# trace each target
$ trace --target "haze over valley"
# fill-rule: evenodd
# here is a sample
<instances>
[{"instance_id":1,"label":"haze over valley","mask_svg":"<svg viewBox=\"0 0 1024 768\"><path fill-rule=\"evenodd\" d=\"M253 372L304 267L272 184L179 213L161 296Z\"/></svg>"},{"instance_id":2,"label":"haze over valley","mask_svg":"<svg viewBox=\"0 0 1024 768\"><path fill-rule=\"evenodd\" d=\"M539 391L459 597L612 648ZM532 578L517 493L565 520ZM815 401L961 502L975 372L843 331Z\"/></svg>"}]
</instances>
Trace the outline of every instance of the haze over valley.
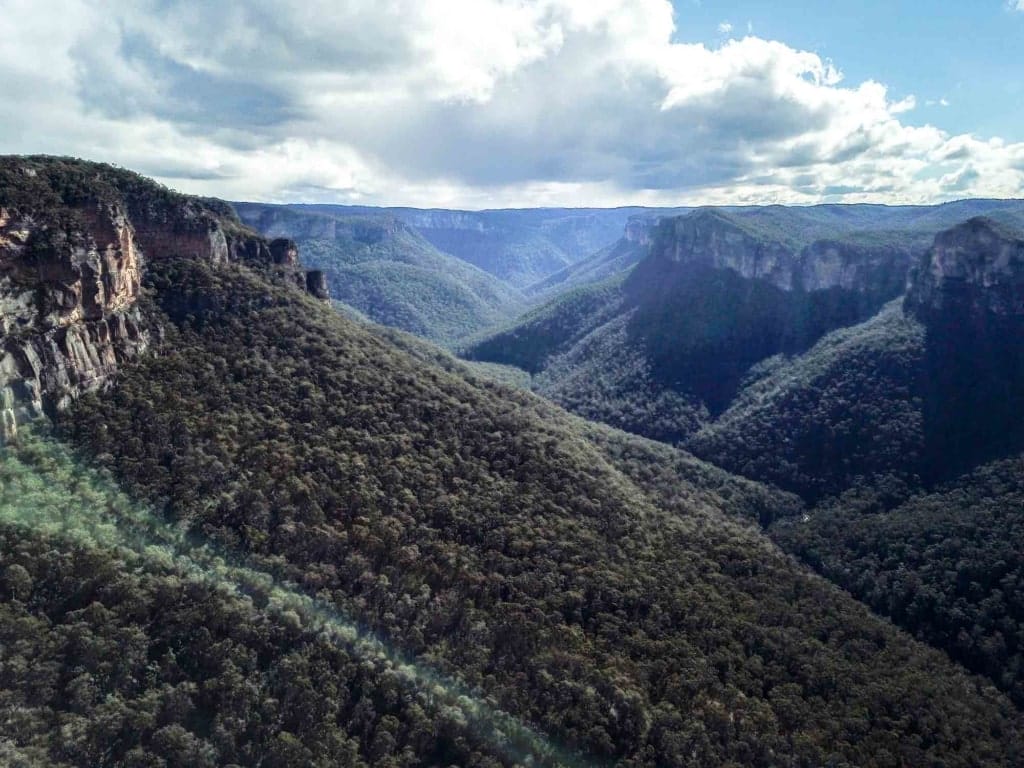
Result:
<instances>
[{"instance_id":1,"label":"haze over valley","mask_svg":"<svg viewBox=\"0 0 1024 768\"><path fill-rule=\"evenodd\" d=\"M17 108L0 127L0 767L679 766L829 768L1024 765L1024 139L1018 121L1020 3L864 5L824 12L817 6L560 0L309 4L166 2L114 9L83 0L0 3L11 26L0 67Z\"/></svg>"}]
</instances>

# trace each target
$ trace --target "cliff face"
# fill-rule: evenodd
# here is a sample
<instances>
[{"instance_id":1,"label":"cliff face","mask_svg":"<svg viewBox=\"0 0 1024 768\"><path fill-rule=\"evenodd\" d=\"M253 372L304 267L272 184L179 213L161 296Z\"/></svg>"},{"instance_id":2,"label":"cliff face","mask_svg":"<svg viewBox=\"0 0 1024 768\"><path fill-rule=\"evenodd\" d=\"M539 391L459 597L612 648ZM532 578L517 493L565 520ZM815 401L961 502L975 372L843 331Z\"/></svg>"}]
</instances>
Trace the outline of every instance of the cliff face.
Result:
<instances>
[{"instance_id":1,"label":"cliff face","mask_svg":"<svg viewBox=\"0 0 1024 768\"><path fill-rule=\"evenodd\" d=\"M652 232L657 223L657 219L641 216L634 216L629 219L624 229L623 238L628 243L644 246L649 246L652 241Z\"/></svg>"},{"instance_id":2,"label":"cliff face","mask_svg":"<svg viewBox=\"0 0 1024 768\"><path fill-rule=\"evenodd\" d=\"M913 255L909 249L894 245L863 245L831 240L819 240L801 250L797 275L794 281L805 291L817 291L835 288L866 294L872 293L883 294L888 298L896 296L903 290Z\"/></svg>"},{"instance_id":3,"label":"cliff face","mask_svg":"<svg viewBox=\"0 0 1024 768\"><path fill-rule=\"evenodd\" d=\"M120 361L144 352L150 343L150 334L143 326L136 305L141 283L142 255L124 210L116 205L94 204L74 208L80 223L60 228L50 227L30 213L0 208L0 417L4 439L14 436L19 421L66 407L74 397L103 385L114 374Z\"/></svg>"},{"instance_id":4,"label":"cliff face","mask_svg":"<svg viewBox=\"0 0 1024 768\"><path fill-rule=\"evenodd\" d=\"M663 220L656 233L653 251L660 258L704 268L731 270L744 279L763 280L782 290L822 291L835 288L862 293L885 293L889 299L902 291L912 256L907 249L891 245L864 245L822 238L798 249L751 231L721 212L713 210L699 210L689 215Z\"/></svg>"},{"instance_id":5,"label":"cliff face","mask_svg":"<svg viewBox=\"0 0 1024 768\"><path fill-rule=\"evenodd\" d=\"M301 241L314 240L350 240L367 245L377 244L408 230L409 226L391 216L381 215L368 216L354 215L343 216L297 209L286 206L266 205L250 203L237 203L237 212L242 222L269 237L293 238Z\"/></svg>"},{"instance_id":6,"label":"cliff face","mask_svg":"<svg viewBox=\"0 0 1024 768\"><path fill-rule=\"evenodd\" d=\"M227 205L174 194L140 177L107 166L48 158L0 158L0 438L9 439L16 434L18 422L63 410L81 394L108 386L122 363L144 353L160 335L160 329L148 326L138 305L147 262L175 258L201 259L217 265L238 260L268 271L323 300L329 298L322 276L302 271L294 242L284 240L267 241L241 226Z\"/></svg>"},{"instance_id":7,"label":"cliff face","mask_svg":"<svg viewBox=\"0 0 1024 768\"><path fill-rule=\"evenodd\" d=\"M1024 407L1024 234L985 218L974 218L937 235L932 248L917 262L909 277L904 309L921 320L926 330L925 369L922 378L928 472L939 479L954 476L992 457L1024 449L1024 424L1019 417Z\"/></svg>"},{"instance_id":8,"label":"cliff face","mask_svg":"<svg viewBox=\"0 0 1024 768\"><path fill-rule=\"evenodd\" d=\"M829 331L865 320L903 292L910 253L901 247L832 239L807 240L797 221L788 227L760 225L715 209L702 209L684 216L661 220L653 233L649 256L638 264L623 283L627 306L635 310L629 322L630 347L642 347L658 386L698 398L714 415L728 406L751 366L775 354L801 354Z\"/></svg>"},{"instance_id":9,"label":"cliff face","mask_svg":"<svg viewBox=\"0 0 1024 768\"><path fill-rule=\"evenodd\" d=\"M657 242L653 250L656 257L678 263L715 269L729 269L748 279L761 279L785 290L791 289L798 261L797 255L782 244L757 238L717 211L701 210L692 214L662 221L657 234Z\"/></svg>"},{"instance_id":10,"label":"cliff face","mask_svg":"<svg viewBox=\"0 0 1024 768\"><path fill-rule=\"evenodd\" d=\"M1024 317L1024 234L1012 231L987 218L977 217L937 235L932 248L914 267L908 279L907 308L925 319L942 312L954 312L978 320L989 314L998 318Z\"/></svg>"}]
</instances>

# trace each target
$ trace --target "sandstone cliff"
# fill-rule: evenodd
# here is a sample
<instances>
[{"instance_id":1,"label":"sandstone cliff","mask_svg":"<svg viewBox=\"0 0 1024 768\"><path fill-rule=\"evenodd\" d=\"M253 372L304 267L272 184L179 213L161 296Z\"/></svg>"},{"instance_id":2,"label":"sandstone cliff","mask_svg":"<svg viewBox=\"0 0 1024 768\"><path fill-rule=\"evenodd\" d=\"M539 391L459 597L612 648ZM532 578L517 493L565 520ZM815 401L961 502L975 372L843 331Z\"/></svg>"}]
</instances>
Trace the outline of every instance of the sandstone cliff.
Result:
<instances>
[{"instance_id":1,"label":"sandstone cliff","mask_svg":"<svg viewBox=\"0 0 1024 768\"><path fill-rule=\"evenodd\" d=\"M988 218L978 217L936 235L933 246L913 268L908 279L906 307L924 319L942 311L953 312L979 319L988 314L1001 318L1024 317L1024 234L1010 229Z\"/></svg>"},{"instance_id":2,"label":"sandstone cliff","mask_svg":"<svg viewBox=\"0 0 1024 768\"><path fill-rule=\"evenodd\" d=\"M322 274L302 271L295 243L284 239L268 241L242 226L228 205L175 194L141 177L108 166L53 158L0 157L0 439L15 436L18 423L39 415L59 412L82 394L108 385L123 362L146 352L161 333L145 321L139 307L147 261L177 258L202 259L214 264L241 261L266 270L323 300L329 298Z\"/></svg>"},{"instance_id":3,"label":"sandstone cliff","mask_svg":"<svg viewBox=\"0 0 1024 768\"><path fill-rule=\"evenodd\" d=\"M687 215L662 220L655 233L652 251L656 258L707 268L731 270L746 279L763 280L785 291L800 290L810 292L837 288L862 293L884 293L889 299L902 291L911 259L911 250L898 245L861 243L830 239L820 239L802 246L776 240L719 210L701 209Z\"/></svg>"},{"instance_id":4,"label":"sandstone cliff","mask_svg":"<svg viewBox=\"0 0 1024 768\"><path fill-rule=\"evenodd\" d=\"M796 254L783 244L758 237L719 211L704 208L688 215L663 220L656 235L656 240L652 253L657 258L683 264L720 269L729 269L748 279L763 279L785 290L791 290L798 259Z\"/></svg>"}]
</instances>

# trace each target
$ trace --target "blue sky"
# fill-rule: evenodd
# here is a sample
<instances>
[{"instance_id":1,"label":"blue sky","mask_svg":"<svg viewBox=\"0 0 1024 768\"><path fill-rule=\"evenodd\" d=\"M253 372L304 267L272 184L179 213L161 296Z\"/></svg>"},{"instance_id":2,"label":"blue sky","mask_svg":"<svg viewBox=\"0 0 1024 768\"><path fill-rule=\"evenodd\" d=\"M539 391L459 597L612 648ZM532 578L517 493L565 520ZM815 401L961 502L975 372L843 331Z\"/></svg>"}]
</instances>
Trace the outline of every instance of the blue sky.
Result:
<instances>
[{"instance_id":1,"label":"blue sky","mask_svg":"<svg viewBox=\"0 0 1024 768\"><path fill-rule=\"evenodd\" d=\"M913 93L919 105L910 122L921 123L931 121L952 132L997 135L1012 141L1024 141L1024 14L1003 0L863 0L851 3L833 3L805 0L775 0L768 2L717 0L675 0L678 30L676 39L717 44L723 37L719 24L732 24L732 37L752 34L784 42L793 47L810 50L833 60L850 82L874 79L887 84L898 99ZM939 104L945 98L950 107Z\"/></svg>"},{"instance_id":2,"label":"blue sky","mask_svg":"<svg viewBox=\"0 0 1024 768\"><path fill-rule=\"evenodd\" d=\"M502 207L856 202L927 203L970 197L1024 197L1024 65L1018 50L1024 39L1024 0L830 3L660 0L145 0L116 4L92 0L0 0L0 14L6 24L0 71L10 109L0 123L0 152L66 154L117 163L150 175L182 191L237 199L457 207Z\"/></svg>"}]
</instances>

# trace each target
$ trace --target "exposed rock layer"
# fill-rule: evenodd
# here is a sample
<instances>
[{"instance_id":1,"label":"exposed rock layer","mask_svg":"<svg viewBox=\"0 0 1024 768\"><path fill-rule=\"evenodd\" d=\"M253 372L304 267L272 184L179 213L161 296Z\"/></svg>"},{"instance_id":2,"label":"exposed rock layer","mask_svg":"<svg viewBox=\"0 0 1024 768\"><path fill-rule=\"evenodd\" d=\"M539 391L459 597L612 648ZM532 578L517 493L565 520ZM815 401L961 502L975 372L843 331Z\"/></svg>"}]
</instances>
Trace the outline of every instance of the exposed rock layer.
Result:
<instances>
[{"instance_id":1,"label":"exposed rock layer","mask_svg":"<svg viewBox=\"0 0 1024 768\"><path fill-rule=\"evenodd\" d=\"M1024 317L1024 241L1021 234L983 217L977 217L937 235L933 246L915 266L908 280L907 308L925 319L945 309L967 314L976 319L988 314L1003 318Z\"/></svg>"},{"instance_id":2,"label":"exposed rock layer","mask_svg":"<svg viewBox=\"0 0 1024 768\"><path fill-rule=\"evenodd\" d=\"M893 293L901 291L911 259L909 250L898 246L855 244L837 240L821 239L799 248L751 232L740 222L716 210L704 209L685 216L662 220L655 236L652 251L655 257L689 265L734 271L743 278L764 280L783 290L819 291L835 288L859 292L879 292L880 284L892 284Z\"/></svg>"},{"instance_id":3,"label":"exposed rock layer","mask_svg":"<svg viewBox=\"0 0 1024 768\"><path fill-rule=\"evenodd\" d=\"M74 397L103 385L114 373L120 360L142 353L148 347L150 334L142 325L136 303L141 287L142 254L124 210L118 205L97 203L71 208L72 216L66 227L55 227L29 213L5 208L0 216L0 415L3 437L12 437L20 420L65 407Z\"/></svg>"},{"instance_id":4,"label":"exposed rock layer","mask_svg":"<svg viewBox=\"0 0 1024 768\"><path fill-rule=\"evenodd\" d=\"M330 299L322 273L302 271L294 241L282 239L269 242L241 225L228 205L174 194L136 175L105 166L54 158L0 158L0 439L15 436L18 423L42 414L52 414L63 409L81 395L108 385L122 363L145 352L161 331L146 324L138 305L147 261L177 258L200 259L215 264L243 262L270 272L323 300Z\"/></svg>"}]
</instances>

